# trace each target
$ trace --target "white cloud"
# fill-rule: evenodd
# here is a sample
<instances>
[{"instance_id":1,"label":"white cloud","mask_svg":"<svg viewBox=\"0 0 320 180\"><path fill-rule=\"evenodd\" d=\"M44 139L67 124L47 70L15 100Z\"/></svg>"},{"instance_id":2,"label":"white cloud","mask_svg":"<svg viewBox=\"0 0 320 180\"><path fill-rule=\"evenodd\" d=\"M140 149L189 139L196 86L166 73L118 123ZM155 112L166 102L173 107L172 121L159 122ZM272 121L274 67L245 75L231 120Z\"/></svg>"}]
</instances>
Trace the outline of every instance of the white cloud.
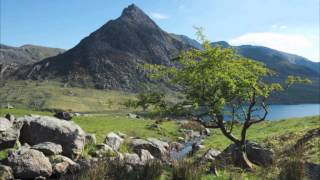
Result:
<instances>
[{"instance_id":1,"label":"white cloud","mask_svg":"<svg viewBox=\"0 0 320 180\"><path fill-rule=\"evenodd\" d=\"M155 19L160 20L168 19L170 17L168 15L160 13L153 12L149 14L151 15L150 16Z\"/></svg>"},{"instance_id":2,"label":"white cloud","mask_svg":"<svg viewBox=\"0 0 320 180\"><path fill-rule=\"evenodd\" d=\"M309 58L310 60L319 61L320 57L319 56L319 42L316 40L320 38L316 36L309 36L301 34L289 34L270 32L262 32L260 33L248 33L234 38L229 41L231 45L245 45L243 44L259 45L268 47L282 51L286 52L300 55Z\"/></svg>"},{"instance_id":3,"label":"white cloud","mask_svg":"<svg viewBox=\"0 0 320 180\"><path fill-rule=\"evenodd\" d=\"M281 25L273 24L271 27L272 29L277 31L278 30L283 30L288 28L289 27L285 25Z\"/></svg>"},{"instance_id":4,"label":"white cloud","mask_svg":"<svg viewBox=\"0 0 320 180\"><path fill-rule=\"evenodd\" d=\"M287 26L286 25L282 25L281 27L280 25L280 29L287 29Z\"/></svg>"}]
</instances>

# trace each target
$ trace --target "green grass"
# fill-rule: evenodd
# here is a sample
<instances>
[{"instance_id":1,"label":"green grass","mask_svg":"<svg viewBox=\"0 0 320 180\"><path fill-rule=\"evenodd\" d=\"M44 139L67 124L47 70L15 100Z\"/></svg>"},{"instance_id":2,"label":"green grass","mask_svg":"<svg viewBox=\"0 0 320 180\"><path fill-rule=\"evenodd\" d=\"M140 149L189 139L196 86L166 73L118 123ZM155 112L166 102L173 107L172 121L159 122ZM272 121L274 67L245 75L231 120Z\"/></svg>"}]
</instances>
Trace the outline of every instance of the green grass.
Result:
<instances>
[{"instance_id":1,"label":"green grass","mask_svg":"<svg viewBox=\"0 0 320 180\"><path fill-rule=\"evenodd\" d=\"M164 138L175 139L178 135L178 126L176 122L172 121L163 122L160 126L161 126L161 130L157 131L158 130L152 130L148 129L148 125L149 125L155 122L154 120L146 119L130 119L124 115L112 114L110 115L103 115L99 116L99 115L84 117L77 117L73 120L78 124L87 132L96 134L97 139L98 143L103 141L107 133L112 132L121 132L126 134L129 136L140 137L144 138L149 137L154 137L158 138L160 137Z\"/></svg>"},{"instance_id":2,"label":"green grass","mask_svg":"<svg viewBox=\"0 0 320 180\"><path fill-rule=\"evenodd\" d=\"M265 144L267 139L272 139L273 137L280 136L291 133L302 134L306 133L309 130L315 128L320 127L320 116L311 116L313 117L295 118L285 120L275 121L267 121L251 126L247 134L247 139L251 141L256 141L254 142ZM220 150L224 149L232 142L224 136L219 129L215 129L212 136L205 140L204 144L209 148L214 148ZM236 127L233 132L238 138L241 130L241 127Z\"/></svg>"},{"instance_id":3,"label":"green grass","mask_svg":"<svg viewBox=\"0 0 320 180\"><path fill-rule=\"evenodd\" d=\"M68 110L78 112L101 112L117 110L125 108L120 104L129 98L134 98L134 94L117 91L104 90L100 90L88 88L64 87L62 83L57 82L53 81L12 81L5 83L5 85L0 87L0 106L5 107L8 103L13 106L20 109L57 109Z\"/></svg>"}]
</instances>

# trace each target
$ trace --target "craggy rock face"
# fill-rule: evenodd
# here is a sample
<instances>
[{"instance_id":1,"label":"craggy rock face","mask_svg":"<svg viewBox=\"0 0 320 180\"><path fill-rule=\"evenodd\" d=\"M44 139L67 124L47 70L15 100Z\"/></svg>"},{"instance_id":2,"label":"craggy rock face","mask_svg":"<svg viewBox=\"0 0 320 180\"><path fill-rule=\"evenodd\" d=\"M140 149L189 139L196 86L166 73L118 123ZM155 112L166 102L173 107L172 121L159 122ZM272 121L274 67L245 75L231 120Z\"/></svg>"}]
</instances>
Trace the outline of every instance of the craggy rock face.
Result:
<instances>
[{"instance_id":1,"label":"craggy rock face","mask_svg":"<svg viewBox=\"0 0 320 180\"><path fill-rule=\"evenodd\" d=\"M51 176L52 172L52 169L51 164L48 158L44 156L45 155L41 152L36 150L30 149L23 149L12 152L8 157L7 160L8 165L12 168L13 172L15 178L32 179L40 176L47 177Z\"/></svg>"},{"instance_id":2,"label":"craggy rock face","mask_svg":"<svg viewBox=\"0 0 320 180\"><path fill-rule=\"evenodd\" d=\"M51 142L62 145L62 154L72 159L77 159L81 153L84 147L85 143L85 138L86 134L84 132L79 126L72 122L68 121L62 121L58 119L52 117L40 116L25 116L18 119L18 121L22 122L22 127L20 131L20 141L23 145L23 143L27 143L31 145L34 145L45 142Z\"/></svg>"}]
</instances>

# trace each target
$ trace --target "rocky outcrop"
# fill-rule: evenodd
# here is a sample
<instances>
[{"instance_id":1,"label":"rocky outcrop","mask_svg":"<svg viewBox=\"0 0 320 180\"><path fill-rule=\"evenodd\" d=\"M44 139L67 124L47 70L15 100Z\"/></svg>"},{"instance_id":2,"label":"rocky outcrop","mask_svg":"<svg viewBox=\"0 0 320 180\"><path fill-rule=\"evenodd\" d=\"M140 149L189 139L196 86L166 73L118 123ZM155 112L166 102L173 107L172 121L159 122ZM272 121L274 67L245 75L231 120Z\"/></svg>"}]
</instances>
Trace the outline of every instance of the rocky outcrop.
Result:
<instances>
[{"instance_id":1,"label":"rocky outcrop","mask_svg":"<svg viewBox=\"0 0 320 180\"><path fill-rule=\"evenodd\" d=\"M62 121L56 118L43 116L25 116L17 119L22 123L22 127L20 131L20 143L27 143L31 145L34 145L45 142L51 142L62 145L62 154L72 159L77 159L83 150L85 143L85 138L86 134L84 132L79 126L72 122L68 121Z\"/></svg>"},{"instance_id":2,"label":"rocky outcrop","mask_svg":"<svg viewBox=\"0 0 320 180\"><path fill-rule=\"evenodd\" d=\"M40 176L47 177L51 176L52 172L52 167L50 162L48 158L41 152L36 150L24 148L22 148L22 149L11 152L8 156L7 161L7 165L11 167L13 171L13 174L15 178L29 179L33 179Z\"/></svg>"}]
</instances>

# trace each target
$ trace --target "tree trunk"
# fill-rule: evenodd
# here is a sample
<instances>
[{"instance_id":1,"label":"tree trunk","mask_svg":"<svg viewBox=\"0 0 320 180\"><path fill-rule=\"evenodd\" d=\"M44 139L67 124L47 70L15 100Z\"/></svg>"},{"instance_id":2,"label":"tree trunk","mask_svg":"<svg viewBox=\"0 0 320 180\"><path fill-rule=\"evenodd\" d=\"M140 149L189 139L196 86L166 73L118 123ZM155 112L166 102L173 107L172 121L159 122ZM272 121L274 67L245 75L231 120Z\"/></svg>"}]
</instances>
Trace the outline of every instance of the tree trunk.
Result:
<instances>
[{"instance_id":1,"label":"tree trunk","mask_svg":"<svg viewBox=\"0 0 320 180\"><path fill-rule=\"evenodd\" d=\"M233 160L235 165L243 169L245 169L249 170L253 169L253 165L247 157L247 156L246 152L245 147L244 145L239 145L238 143L237 147L233 153L232 151L232 158Z\"/></svg>"}]
</instances>

